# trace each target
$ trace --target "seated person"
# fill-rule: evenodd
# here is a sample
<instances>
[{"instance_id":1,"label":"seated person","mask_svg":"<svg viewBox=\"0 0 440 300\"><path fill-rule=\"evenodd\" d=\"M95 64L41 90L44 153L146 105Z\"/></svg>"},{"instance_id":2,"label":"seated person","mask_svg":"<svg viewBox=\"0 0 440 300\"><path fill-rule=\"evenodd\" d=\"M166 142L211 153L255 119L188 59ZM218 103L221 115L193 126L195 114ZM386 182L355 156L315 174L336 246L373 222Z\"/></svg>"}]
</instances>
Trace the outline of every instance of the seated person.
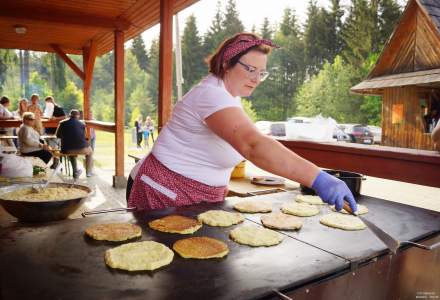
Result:
<instances>
[{"instance_id":1,"label":"seated person","mask_svg":"<svg viewBox=\"0 0 440 300\"><path fill-rule=\"evenodd\" d=\"M8 97L6 96L2 96L0 100L0 120L5 120L14 119L13 114L9 111L10 101ZM0 134L3 135L9 135L9 136L13 135L13 128L0 128ZM10 139L6 139L1 141L2 145L7 146L15 148L15 146L12 140Z\"/></svg>"},{"instance_id":2,"label":"seated person","mask_svg":"<svg viewBox=\"0 0 440 300\"><path fill-rule=\"evenodd\" d=\"M44 117L54 120L60 120L64 119L66 115L62 107L61 107L56 103L55 102L53 97L48 95L45 99L45 106ZM48 145L53 149L59 149L59 142L57 138L48 138L47 141ZM56 131L56 127L51 128L49 127L44 129L47 135L55 135ZM58 164L58 158L54 158L54 164Z\"/></svg>"},{"instance_id":3,"label":"seated person","mask_svg":"<svg viewBox=\"0 0 440 300\"><path fill-rule=\"evenodd\" d=\"M56 131L56 135L61 141L61 152L67 154L86 154L86 173L89 178L92 174L92 149L88 144L86 140L85 131L86 128L84 123L79 120L80 114L79 110L73 109L70 113L70 118L67 119L60 122ZM83 170L77 169L77 162L75 156L69 156L73 171L73 177L78 178Z\"/></svg>"},{"instance_id":4,"label":"seated person","mask_svg":"<svg viewBox=\"0 0 440 300\"><path fill-rule=\"evenodd\" d=\"M34 129L35 123L35 115L31 112L25 112L23 115L23 123L20 127L18 133L18 139L20 151L23 156L31 156L38 157L43 160L47 164L52 157L52 155L47 145L40 142L40 134Z\"/></svg>"}]
</instances>

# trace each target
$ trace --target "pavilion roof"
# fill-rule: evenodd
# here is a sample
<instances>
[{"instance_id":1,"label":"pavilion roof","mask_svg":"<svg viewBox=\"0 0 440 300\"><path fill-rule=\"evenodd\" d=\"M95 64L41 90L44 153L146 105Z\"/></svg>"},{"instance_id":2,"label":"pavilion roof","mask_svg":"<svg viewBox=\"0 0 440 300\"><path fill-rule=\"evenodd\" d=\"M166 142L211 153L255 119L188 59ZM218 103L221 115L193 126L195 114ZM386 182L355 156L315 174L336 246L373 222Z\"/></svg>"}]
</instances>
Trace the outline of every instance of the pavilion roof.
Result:
<instances>
[{"instance_id":1,"label":"pavilion roof","mask_svg":"<svg viewBox=\"0 0 440 300\"><path fill-rule=\"evenodd\" d=\"M125 41L131 39L151 27L159 23L160 17L160 0L19 0L2 0L0 6L0 48L19 49L50 52L55 52L52 45L56 45L68 54L81 54L83 48L89 46L92 40L96 42L97 55L102 55L112 50L114 46L114 30L120 30L125 32ZM199 0L174 0L174 13L179 12ZM16 27L23 27L27 30L25 34L16 34Z\"/></svg>"}]
</instances>

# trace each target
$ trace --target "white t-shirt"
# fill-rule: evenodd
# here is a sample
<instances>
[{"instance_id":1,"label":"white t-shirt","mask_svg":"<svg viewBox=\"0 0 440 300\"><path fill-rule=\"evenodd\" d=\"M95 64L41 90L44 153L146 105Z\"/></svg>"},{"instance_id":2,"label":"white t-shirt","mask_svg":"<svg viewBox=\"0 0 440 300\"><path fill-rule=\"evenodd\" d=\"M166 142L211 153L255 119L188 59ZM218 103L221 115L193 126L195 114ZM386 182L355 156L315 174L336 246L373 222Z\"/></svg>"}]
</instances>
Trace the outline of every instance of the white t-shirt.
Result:
<instances>
[{"instance_id":1,"label":"white t-shirt","mask_svg":"<svg viewBox=\"0 0 440 300\"><path fill-rule=\"evenodd\" d=\"M192 89L175 105L171 119L162 130L152 150L156 158L168 168L184 176L212 186L224 186L228 184L231 172L234 166L244 159L231 145L211 131L205 122L206 118L218 111L230 107L237 107L242 108L240 97L233 97L225 88L222 80L213 75L209 75Z\"/></svg>"},{"instance_id":2,"label":"white t-shirt","mask_svg":"<svg viewBox=\"0 0 440 300\"><path fill-rule=\"evenodd\" d=\"M45 105L45 109L43 115L44 117L51 118L53 117L54 109L54 104L50 102L46 102Z\"/></svg>"},{"instance_id":3,"label":"white t-shirt","mask_svg":"<svg viewBox=\"0 0 440 300\"><path fill-rule=\"evenodd\" d=\"M1 104L0 105L0 119L5 120L5 119L9 119L13 117L13 115L6 107Z\"/></svg>"}]
</instances>

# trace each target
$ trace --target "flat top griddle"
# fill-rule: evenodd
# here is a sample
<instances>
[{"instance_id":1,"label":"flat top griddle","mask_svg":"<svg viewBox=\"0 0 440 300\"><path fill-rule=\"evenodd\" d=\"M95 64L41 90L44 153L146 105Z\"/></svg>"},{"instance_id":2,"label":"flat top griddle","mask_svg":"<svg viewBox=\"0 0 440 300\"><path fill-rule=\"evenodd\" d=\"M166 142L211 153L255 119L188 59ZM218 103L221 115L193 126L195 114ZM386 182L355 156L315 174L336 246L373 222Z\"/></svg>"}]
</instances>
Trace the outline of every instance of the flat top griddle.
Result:
<instances>
[{"instance_id":1,"label":"flat top griddle","mask_svg":"<svg viewBox=\"0 0 440 300\"><path fill-rule=\"evenodd\" d=\"M1 272L0 288L2 299L32 298L39 299L236 299L257 299L265 295L273 294L270 290L289 288L348 268L348 261L286 236L281 244L273 247L251 247L237 244L228 238L229 231L235 227L221 228L204 225L195 235L200 236L204 235L226 241L231 251L226 258L211 260L191 260L180 258L176 253L172 264L153 272L140 272L132 273L106 268L104 261L104 251L118 244L96 241L84 236L84 229L91 224L110 222L135 222L143 228L143 236L140 240L153 240L161 242L170 247L176 240L189 236L163 233L148 229L147 221L172 213L192 216L213 206L202 206L168 210L150 213L137 213L111 214L103 216L24 227L6 228L1 234L0 264ZM256 224L246 220L245 224Z\"/></svg>"},{"instance_id":2,"label":"flat top griddle","mask_svg":"<svg viewBox=\"0 0 440 300\"><path fill-rule=\"evenodd\" d=\"M360 231L347 231L328 227L320 224L319 219L324 215L330 213L334 213L327 205L323 205L320 210L320 214L312 217L302 218L304 223L302 228L298 231L282 231L282 233L304 242L325 250L353 262L362 262L388 252L387 248L368 228ZM395 238L401 241L411 240L412 241L417 241L435 233L440 232L440 213L428 210L366 196L361 196L356 200L361 204L368 206L369 213L363 216L377 225ZM293 192L281 193L269 195L264 195L245 199L247 200L266 201L273 203L273 212L278 212L283 203L293 201L299 192ZM260 218L262 214L244 214L246 218L261 225ZM229 211L234 209L232 207L236 202L246 200L243 198L225 202Z\"/></svg>"},{"instance_id":3,"label":"flat top griddle","mask_svg":"<svg viewBox=\"0 0 440 300\"><path fill-rule=\"evenodd\" d=\"M147 221L174 213L192 217L209 209L222 209L231 210L231 203L207 204L149 212L115 213L95 217L42 224L23 224L3 229L0 233L0 299L34 298L41 299L241 299L259 299L272 295L271 289L286 290L349 270L351 260L366 260L386 252L385 246L368 230L349 232L329 228L319 224L318 217L309 218L299 233L286 232L282 243L276 246L255 248L237 244L228 238L229 231L236 226L225 228L204 226L193 235L200 236L205 235L225 241L231 250L227 258L212 260L185 260L175 254L174 261L168 266L153 272L140 272L132 273L110 269L105 266L103 257L106 250L119 244L95 241L84 236L84 229L93 224L113 222L131 222L139 224L143 229L143 237L137 240L155 240L171 247L176 240L190 236L161 233L148 228ZM440 229L440 214L434 212L367 197L360 200L370 208L369 219L400 239L418 239ZM293 192L252 197L247 200L271 200L278 206L285 201L294 200ZM245 224L259 222L259 215L246 214Z\"/></svg>"}]
</instances>

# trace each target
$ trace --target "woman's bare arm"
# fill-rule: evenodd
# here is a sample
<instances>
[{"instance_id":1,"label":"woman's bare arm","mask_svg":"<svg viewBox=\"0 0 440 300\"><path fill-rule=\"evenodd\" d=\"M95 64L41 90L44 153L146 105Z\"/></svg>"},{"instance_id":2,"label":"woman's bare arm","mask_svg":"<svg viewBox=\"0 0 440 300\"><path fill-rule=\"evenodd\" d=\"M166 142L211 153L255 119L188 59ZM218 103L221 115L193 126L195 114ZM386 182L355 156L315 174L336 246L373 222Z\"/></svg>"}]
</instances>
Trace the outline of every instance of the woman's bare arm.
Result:
<instances>
[{"instance_id":1,"label":"woman's bare arm","mask_svg":"<svg viewBox=\"0 0 440 300\"><path fill-rule=\"evenodd\" d=\"M294 153L272 138L261 134L241 108L230 107L219 111L211 115L205 120L209 128L215 133L226 141L243 156L259 167L274 174L296 181L310 187L320 170L317 166Z\"/></svg>"}]
</instances>

